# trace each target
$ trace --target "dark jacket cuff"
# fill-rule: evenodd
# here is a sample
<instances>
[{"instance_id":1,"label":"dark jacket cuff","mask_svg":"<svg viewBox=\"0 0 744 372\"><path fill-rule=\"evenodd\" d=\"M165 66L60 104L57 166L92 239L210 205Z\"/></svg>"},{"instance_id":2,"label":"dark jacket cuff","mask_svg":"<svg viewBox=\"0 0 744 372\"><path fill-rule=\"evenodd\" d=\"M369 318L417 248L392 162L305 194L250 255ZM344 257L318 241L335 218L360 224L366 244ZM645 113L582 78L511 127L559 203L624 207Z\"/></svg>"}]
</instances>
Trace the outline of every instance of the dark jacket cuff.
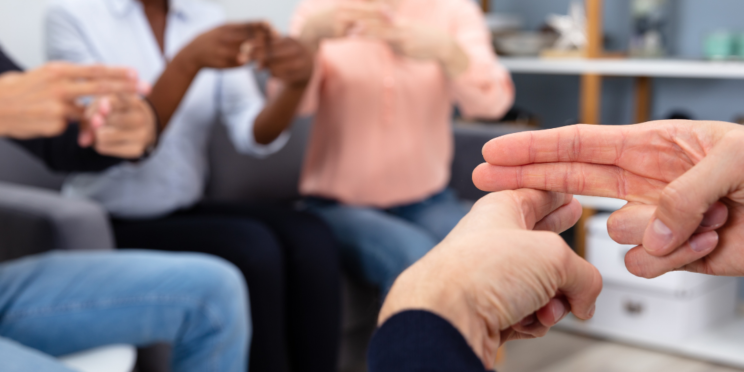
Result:
<instances>
[{"instance_id":1,"label":"dark jacket cuff","mask_svg":"<svg viewBox=\"0 0 744 372\"><path fill-rule=\"evenodd\" d=\"M369 351L369 372L453 372L484 372L485 368L480 360L457 329L447 321L435 314L425 311L415 310L400 313L387 320L376 332L372 339Z\"/></svg>"}]
</instances>

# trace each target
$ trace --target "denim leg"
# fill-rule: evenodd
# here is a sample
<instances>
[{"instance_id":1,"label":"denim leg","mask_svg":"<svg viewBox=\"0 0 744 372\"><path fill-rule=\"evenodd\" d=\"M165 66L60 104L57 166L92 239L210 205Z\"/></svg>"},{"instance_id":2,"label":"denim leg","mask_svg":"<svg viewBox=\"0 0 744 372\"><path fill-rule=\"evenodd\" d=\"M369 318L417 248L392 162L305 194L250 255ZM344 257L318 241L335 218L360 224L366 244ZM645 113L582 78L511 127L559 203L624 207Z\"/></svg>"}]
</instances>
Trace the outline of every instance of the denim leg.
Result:
<instances>
[{"instance_id":1,"label":"denim leg","mask_svg":"<svg viewBox=\"0 0 744 372\"><path fill-rule=\"evenodd\" d=\"M3 372L25 372L29 371L42 372L75 372L52 357L33 349L29 348L7 339L0 338L0 362Z\"/></svg>"},{"instance_id":2,"label":"denim leg","mask_svg":"<svg viewBox=\"0 0 744 372\"><path fill-rule=\"evenodd\" d=\"M414 204L399 207L391 208L389 212L422 228L431 234L436 240L437 244L442 241L468 212L468 211L453 191L449 189L445 189L444 191L425 200Z\"/></svg>"},{"instance_id":3,"label":"denim leg","mask_svg":"<svg viewBox=\"0 0 744 372\"><path fill-rule=\"evenodd\" d=\"M333 231L340 243L341 256L344 266L352 273L359 276L364 280L379 287L386 294L399 274L422 257L436 245L434 238L425 230L405 220L373 208L356 207L337 204L310 207L310 210L323 218Z\"/></svg>"},{"instance_id":4,"label":"denim leg","mask_svg":"<svg viewBox=\"0 0 744 372\"><path fill-rule=\"evenodd\" d=\"M51 253L14 261L0 266L0 336L52 356L64 355L106 345L121 343L142 346L161 342L173 344L173 372L245 371L250 329L245 315L248 311L247 291L240 273L225 261L205 255L129 251L125 252L81 252Z\"/></svg>"}]
</instances>

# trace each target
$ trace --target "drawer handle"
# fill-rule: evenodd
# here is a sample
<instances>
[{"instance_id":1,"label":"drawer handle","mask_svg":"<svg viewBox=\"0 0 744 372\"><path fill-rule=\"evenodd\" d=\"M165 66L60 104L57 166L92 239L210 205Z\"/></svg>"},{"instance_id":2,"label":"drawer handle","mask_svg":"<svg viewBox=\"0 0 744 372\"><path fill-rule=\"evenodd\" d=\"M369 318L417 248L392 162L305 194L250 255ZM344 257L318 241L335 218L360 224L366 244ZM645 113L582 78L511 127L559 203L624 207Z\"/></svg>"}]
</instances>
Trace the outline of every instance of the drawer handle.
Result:
<instances>
[{"instance_id":1,"label":"drawer handle","mask_svg":"<svg viewBox=\"0 0 744 372\"><path fill-rule=\"evenodd\" d=\"M628 314L633 315L639 315L643 312L644 308L643 304L639 302L631 301L626 301L624 305L625 310Z\"/></svg>"}]
</instances>

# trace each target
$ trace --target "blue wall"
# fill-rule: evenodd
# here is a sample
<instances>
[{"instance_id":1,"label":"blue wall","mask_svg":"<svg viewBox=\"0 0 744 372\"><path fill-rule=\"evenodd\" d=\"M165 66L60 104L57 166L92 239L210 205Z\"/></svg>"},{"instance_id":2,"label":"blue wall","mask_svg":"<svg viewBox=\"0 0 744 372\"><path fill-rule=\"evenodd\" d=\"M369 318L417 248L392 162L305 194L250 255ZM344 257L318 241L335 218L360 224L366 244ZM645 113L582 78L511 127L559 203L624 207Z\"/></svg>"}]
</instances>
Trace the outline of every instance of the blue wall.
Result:
<instances>
[{"instance_id":1,"label":"blue wall","mask_svg":"<svg viewBox=\"0 0 744 372\"><path fill-rule=\"evenodd\" d=\"M654 83L654 95L653 118L665 118L671 111L681 109L690 113L697 119L732 121L737 116L744 115L744 81L733 80L671 79L656 79ZM744 32L744 0L670 0L674 3L673 16L674 37L670 46L675 55L687 58L702 58L702 47L705 36L710 32L723 29L738 32ZM514 75L517 88L517 104L539 115L543 121L543 127L554 127L576 120L578 116L579 78L570 76ZM632 78L607 78L603 92L603 124L625 124L630 122L633 114ZM517 14L523 16L527 29L537 29L550 13L566 14L570 0L494 0L494 11ZM626 50L631 28L629 0L605 0L604 19L608 50Z\"/></svg>"}]
</instances>

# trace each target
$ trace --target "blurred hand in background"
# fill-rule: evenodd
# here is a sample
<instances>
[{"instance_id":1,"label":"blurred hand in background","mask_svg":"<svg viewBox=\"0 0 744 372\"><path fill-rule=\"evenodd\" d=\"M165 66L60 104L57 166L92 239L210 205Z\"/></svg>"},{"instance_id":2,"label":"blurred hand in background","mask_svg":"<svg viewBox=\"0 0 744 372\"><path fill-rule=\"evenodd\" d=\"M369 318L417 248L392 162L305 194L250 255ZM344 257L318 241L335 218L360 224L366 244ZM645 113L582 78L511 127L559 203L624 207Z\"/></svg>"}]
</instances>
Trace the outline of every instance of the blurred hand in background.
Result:
<instances>
[{"instance_id":1,"label":"blurred hand in background","mask_svg":"<svg viewBox=\"0 0 744 372\"><path fill-rule=\"evenodd\" d=\"M84 118L85 108L80 102L82 97L112 94L133 94L137 92L138 83L136 73L128 69L99 66L80 66L64 63L55 62L25 73L7 73L0 76L0 135L21 139L56 136L64 132L70 122L80 121Z\"/></svg>"},{"instance_id":2,"label":"blurred hand in background","mask_svg":"<svg viewBox=\"0 0 744 372\"><path fill-rule=\"evenodd\" d=\"M527 188L624 199L630 202L625 207L613 214L608 223L609 233L617 243L639 245L625 256L627 269L635 275L652 278L673 270L683 270L713 275L744 276L744 173L737 171L744 166L744 126L720 122L660 121L628 126L575 126L543 131L520 133L494 139L485 146L483 152L487 163L477 167L473 179L480 189L492 191Z\"/></svg>"},{"instance_id":3,"label":"blurred hand in background","mask_svg":"<svg viewBox=\"0 0 744 372\"><path fill-rule=\"evenodd\" d=\"M272 37L264 40L259 40L250 47L250 54L248 59L256 62L259 68L268 70L272 76L282 82L285 87L300 87L304 88L309 82L312 77L314 66L314 56L310 49L297 39L276 35Z\"/></svg>"},{"instance_id":4,"label":"blurred hand in background","mask_svg":"<svg viewBox=\"0 0 744 372\"><path fill-rule=\"evenodd\" d=\"M81 147L93 147L99 154L127 159L135 159L140 157L155 145L158 135L158 131L155 113L149 104L138 95L113 94L101 97L95 100L86 111L85 119L81 123L79 141Z\"/></svg>"},{"instance_id":5,"label":"blurred hand in background","mask_svg":"<svg viewBox=\"0 0 744 372\"><path fill-rule=\"evenodd\" d=\"M249 22L243 23L228 24L217 27L198 36L175 56L172 62L182 68L190 74L194 74L203 68L213 68L220 69L238 67L249 62L244 51L244 43L249 42L259 42L272 37L272 29L264 22Z\"/></svg>"},{"instance_id":6,"label":"blurred hand in background","mask_svg":"<svg viewBox=\"0 0 744 372\"><path fill-rule=\"evenodd\" d=\"M451 34L445 30L437 27L401 17L396 14L394 8L388 2L380 0L363 1L358 0L340 2L310 18L303 29L302 38L315 49L322 39L352 36L376 39L386 42L398 55L418 60L437 61L442 65L450 76L456 76L467 69L469 62L468 57Z\"/></svg>"}]
</instances>

